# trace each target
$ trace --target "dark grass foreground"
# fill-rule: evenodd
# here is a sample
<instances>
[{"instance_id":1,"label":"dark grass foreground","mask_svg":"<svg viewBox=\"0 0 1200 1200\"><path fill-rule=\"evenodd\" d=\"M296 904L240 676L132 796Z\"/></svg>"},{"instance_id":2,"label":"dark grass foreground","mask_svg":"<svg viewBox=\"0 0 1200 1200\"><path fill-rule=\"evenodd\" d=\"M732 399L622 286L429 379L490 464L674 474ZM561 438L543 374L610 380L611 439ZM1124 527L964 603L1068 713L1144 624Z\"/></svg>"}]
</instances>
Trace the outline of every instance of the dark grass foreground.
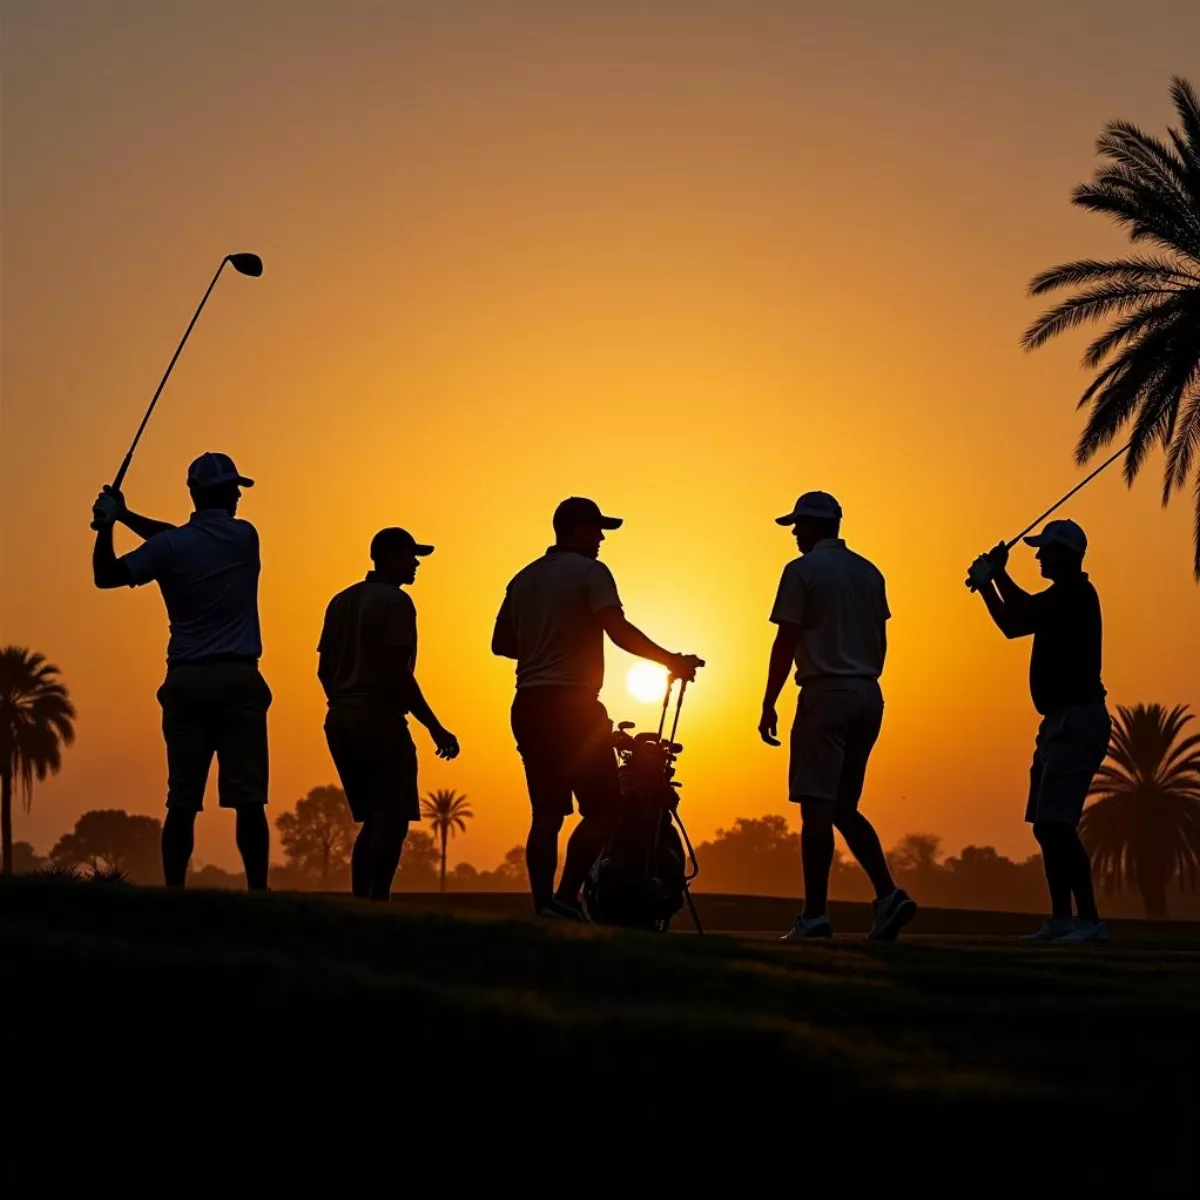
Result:
<instances>
[{"instance_id":1,"label":"dark grass foreground","mask_svg":"<svg viewBox=\"0 0 1200 1200\"><path fill-rule=\"evenodd\" d=\"M16 880L0 888L0 976L6 1141L0 1194L305 1196L415 1190L435 1195L795 1194L818 1186L857 1196L867 1184L909 1194L987 1194L1021 1185L1026 1195L1044 1195L1056 1179L1102 1189L1136 1183L1149 1188L1195 1183L1200 1079L1200 951L1182 946L1075 950L919 941L888 947L849 942L796 948L716 936L666 938L284 896L251 897Z\"/></svg>"}]
</instances>

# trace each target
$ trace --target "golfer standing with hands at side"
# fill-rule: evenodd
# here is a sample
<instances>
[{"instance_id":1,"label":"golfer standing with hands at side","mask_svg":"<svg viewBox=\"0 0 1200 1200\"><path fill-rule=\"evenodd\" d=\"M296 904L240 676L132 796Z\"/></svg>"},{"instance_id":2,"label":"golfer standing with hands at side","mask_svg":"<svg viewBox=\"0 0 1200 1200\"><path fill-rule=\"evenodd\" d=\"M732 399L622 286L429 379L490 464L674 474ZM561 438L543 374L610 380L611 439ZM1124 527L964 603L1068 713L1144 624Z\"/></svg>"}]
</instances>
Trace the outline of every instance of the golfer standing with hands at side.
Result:
<instances>
[{"instance_id":1,"label":"golfer standing with hands at side","mask_svg":"<svg viewBox=\"0 0 1200 1200\"><path fill-rule=\"evenodd\" d=\"M219 761L219 805L236 809L236 837L250 891L267 890L270 831L265 812L268 784L267 711L273 697L257 666L262 650L257 598L260 571L259 536L254 526L236 516L243 488L254 486L228 455L209 452L198 457L188 469L187 484L195 507L187 523L178 527L129 512L120 491L106 486L94 504L93 522L97 532L93 556L94 584L102 590L158 582L170 622L166 677L158 692L168 768L167 814L161 839L166 886L184 887L193 848L195 816L200 811L213 756ZM119 559L114 552L113 527L119 521L145 540L141 546Z\"/></svg>"},{"instance_id":2,"label":"golfer standing with hands at side","mask_svg":"<svg viewBox=\"0 0 1200 1200\"><path fill-rule=\"evenodd\" d=\"M790 739L789 799L801 807L801 843L805 893L804 908L783 940L791 941L832 936L827 910L828 881L834 855L834 828L838 830L876 889L872 940L892 940L916 913L917 904L894 883L876 830L858 810L869 756L880 732L884 704L879 684L887 649L886 622L890 618L883 576L868 560L851 551L839 536L842 510L836 498L816 490L800 496L791 513L777 519L778 524L792 527L801 556L785 566L770 620L778 626L770 657L759 734L767 744L778 747L776 703L794 662L801 691Z\"/></svg>"}]
</instances>

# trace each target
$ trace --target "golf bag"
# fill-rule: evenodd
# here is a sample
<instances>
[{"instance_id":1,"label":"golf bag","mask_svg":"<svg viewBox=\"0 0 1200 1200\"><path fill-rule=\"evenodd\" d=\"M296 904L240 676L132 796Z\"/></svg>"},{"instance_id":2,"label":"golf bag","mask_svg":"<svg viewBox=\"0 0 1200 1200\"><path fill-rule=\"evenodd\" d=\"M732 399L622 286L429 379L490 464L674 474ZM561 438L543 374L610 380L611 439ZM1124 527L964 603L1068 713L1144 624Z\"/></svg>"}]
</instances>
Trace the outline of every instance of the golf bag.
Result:
<instances>
[{"instance_id":1,"label":"golf bag","mask_svg":"<svg viewBox=\"0 0 1200 1200\"><path fill-rule=\"evenodd\" d=\"M593 922L664 932L686 903L699 932L703 932L688 886L699 870L694 851L678 813L678 782L674 780L674 763L682 748L674 739L686 684L681 682L671 737L662 737L672 688L668 687L658 733L630 734L633 722L622 722L614 734L614 747L618 756L622 801L611 838L584 883L584 897Z\"/></svg>"}]
</instances>

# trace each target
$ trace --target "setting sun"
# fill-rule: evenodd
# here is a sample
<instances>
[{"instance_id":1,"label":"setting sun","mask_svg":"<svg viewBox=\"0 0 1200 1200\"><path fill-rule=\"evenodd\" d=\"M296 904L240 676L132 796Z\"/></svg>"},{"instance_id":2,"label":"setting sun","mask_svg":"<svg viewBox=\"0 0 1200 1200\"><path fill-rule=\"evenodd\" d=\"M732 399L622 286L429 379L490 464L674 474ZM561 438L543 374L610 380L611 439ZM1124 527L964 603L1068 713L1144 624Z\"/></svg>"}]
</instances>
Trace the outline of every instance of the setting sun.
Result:
<instances>
[{"instance_id":1,"label":"setting sun","mask_svg":"<svg viewBox=\"0 0 1200 1200\"><path fill-rule=\"evenodd\" d=\"M667 684L668 674L665 668L658 664L645 661L637 661L629 670L626 677L626 688L630 695L640 702L648 704L661 702L664 696Z\"/></svg>"}]
</instances>

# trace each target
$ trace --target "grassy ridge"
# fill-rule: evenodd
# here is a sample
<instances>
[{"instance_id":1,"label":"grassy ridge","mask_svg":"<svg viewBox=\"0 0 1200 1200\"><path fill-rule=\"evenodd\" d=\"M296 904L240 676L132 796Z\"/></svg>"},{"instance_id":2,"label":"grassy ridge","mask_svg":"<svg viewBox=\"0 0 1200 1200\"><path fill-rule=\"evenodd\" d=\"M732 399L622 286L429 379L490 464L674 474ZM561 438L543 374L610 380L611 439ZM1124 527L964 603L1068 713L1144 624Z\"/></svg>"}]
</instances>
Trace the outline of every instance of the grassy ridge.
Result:
<instances>
[{"instance_id":1,"label":"grassy ridge","mask_svg":"<svg viewBox=\"0 0 1200 1200\"><path fill-rule=\"evenodd\" d=\"M857 942L798 948L727 938L669 938L279 896L163 892L17 882L0 888L0 957L9 1121L8 1185L21 1195L49 1185L139 1194L167 1189L195 1195L269 1178L273 1195L341 1194L350 1186L444 1181L447 1190L505 1194L530 1177L521 1159L533 1147L548 1184L570 1174L572 1194L596 1195L619 1179L697 1187L797 1180L796 1146L830 1147L808 1158L805 1179L845 1179L847 1169L883 1180L918 1153L940 1172L957 1162L994 1183L1029 1171L1012 1146L1042 1139L1039 1126L1121 1130L1074 1169L1074 1179L1111 1183L1117 1171L1167 1185L1192 1177L1197 1105L1200 953L1185 949L1080 951L987 944L867 946Z\"/></svg>"}]
</instances>

